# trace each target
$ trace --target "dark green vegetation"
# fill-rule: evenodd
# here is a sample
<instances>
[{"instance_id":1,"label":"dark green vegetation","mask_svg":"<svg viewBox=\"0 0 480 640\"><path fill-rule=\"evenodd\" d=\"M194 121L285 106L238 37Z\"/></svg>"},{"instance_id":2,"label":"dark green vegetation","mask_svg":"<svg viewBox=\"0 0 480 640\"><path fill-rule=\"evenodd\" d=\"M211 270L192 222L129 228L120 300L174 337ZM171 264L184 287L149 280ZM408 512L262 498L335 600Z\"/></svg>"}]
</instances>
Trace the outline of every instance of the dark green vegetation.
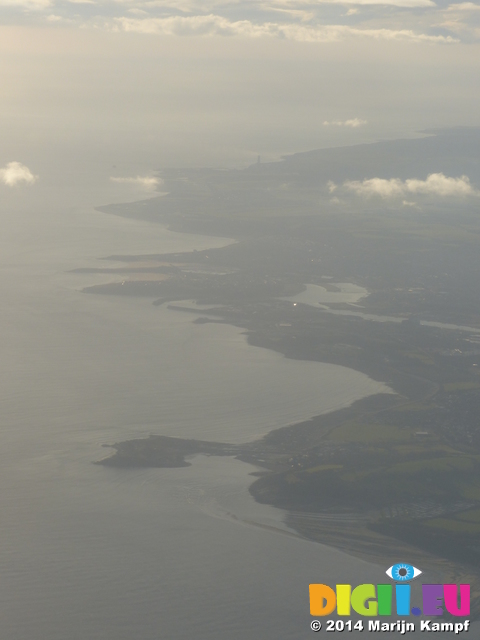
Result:
<instances>
[{"instance_id":1,"label":"dark green vegetation","mask_svg":"<svg viewBox=\"0 0 480 640\"><path fill-rule=\"evenodd\" d=\"M344 196L344 202L331 203L327 182L376 177L425 179L429 173L442 172L451 176L468 175L473 183L480 183L479 132L459 130L424 139L299 154L280 163L255 166L243 171L164 171L166 196L133 205L105 207L105 211L167 223L175 229L236 238L237 243L220 249L162 256L112 256L126 266L105 271L118 274L122 282L88 288L89 292L153 297L159 304L191 299L211 306L201 322L226 322L245 329L251 344L273 349L291 358L329 362L354 368L390 385L397 395L382 395L355 403L352 407L271 433L260 441L229 449L229 445L148 440L117 445L116 463L127 465L177 466L185 463L184 454L199 452L236 456L266 469L250 488L256 500L289 509L288 522L305 536L369 557L390 559L399 552L426 565L441 567L451 576L471 571L480 574L480 198L423 198L415 209L398 202ZM280 299L301 292L306 284L318 284L333 292L342 281L366 287L371 294L355 306L339 301L321 309ZM423 321L471 326L471 331L421 325ZM398 321L383 322L361 318L361 314L394 316ZM202 315L194 305L189 311Z\"/></svg>"},{"instance_id":2,"label":"dark green vegetation","mask_svg":"<svg viewBox=\"0 0 480 640\"><path fill-rule=\"evenodd\" d=\"M185 460L185 456L202 453L203 454L221 456L230 456L237 455L240 450L238 446L228 444L175 438L164 436L151 436L148 440L142 439L128 441L111 445L117 452L113 455L95 463L107 466L122 467L183 467L191 465Z\"/></svg>"}]
</instances>

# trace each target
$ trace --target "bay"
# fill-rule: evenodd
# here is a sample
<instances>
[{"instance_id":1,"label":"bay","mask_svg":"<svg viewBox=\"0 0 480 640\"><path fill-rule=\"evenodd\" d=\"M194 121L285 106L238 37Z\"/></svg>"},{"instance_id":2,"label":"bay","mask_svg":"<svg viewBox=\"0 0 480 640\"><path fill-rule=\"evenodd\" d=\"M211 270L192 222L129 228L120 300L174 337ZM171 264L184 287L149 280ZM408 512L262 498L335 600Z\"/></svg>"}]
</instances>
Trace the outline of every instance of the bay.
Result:
<instances>
[{"instance_id":1,"label":"bay","mask_svg":"<svg viewBox=\"0 0 480 640\"><path fill-rule=\"evenodd\" d=\"M104 280L104 276L70 274L69 269L98 265L97 258L114 253L172 252L221 246L231 240L172 233L161 226L110 217L92 210L92 200L102 203L120 197L107 189L88 192L88 199L77 190L62 193L46 188L21 202L5 201L0 212L4 230L0 245L1 345L0 392L0 511L3 519L0 546L0 618L4 640L93 640L216 639L252 637L294 639L311 637L307 587L310 582L380 582L385 570L326 547L300 539L283 522L283 511L256 504L247 492L254 468L235 460L195 456L191 468L119 470L90 464L106 453L101 444L155 433L239 442L260 436L269 430L341 406L386 387L357 372L326 364L288 360L273 352L249 346L239 329L223 325L193 325L191 315L153 306L146 300L84 295L79 289Z\"/></svg>"}]
</instances>

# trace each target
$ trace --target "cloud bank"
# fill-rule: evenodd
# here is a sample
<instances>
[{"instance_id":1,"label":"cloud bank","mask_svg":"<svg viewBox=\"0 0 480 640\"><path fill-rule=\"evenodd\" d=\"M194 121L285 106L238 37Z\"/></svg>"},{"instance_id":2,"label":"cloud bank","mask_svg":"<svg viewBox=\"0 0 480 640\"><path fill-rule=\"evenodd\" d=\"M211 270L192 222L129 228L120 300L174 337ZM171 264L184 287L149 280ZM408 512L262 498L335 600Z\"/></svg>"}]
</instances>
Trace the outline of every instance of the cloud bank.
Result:
<instances>
[{"instance_id":1,"label":"cloud bank","mask_svg":"<svg viewBox=\"0 0 480 640\"><path fill-rule=\"evenodd\" d=\"M461 2L463 3L459 3L453 4L448 6L447 11L480 11L480 5L472 3L473 2Z\"/></svg>"},{"instance_id":2,"label":"cloud bank","mask_svg":"<svg viewBox=\"0 0 480 640\"><path fill-rule=\"evenodd\" d=\"M136 185L141 188L151 191L155 189L160 182L159 178L151 176L138 176L134 177L111 177L110 180L116 183L123 183Z\"/></svg>"},{"instance_id":3,"label":"cloud bank","mask_svg":"<svg viewBox=\"0 0 480 640\"><path fill-rule=\"evenodd\" d=\"M168 36L235 36L241 38L268 37L306 43L322 43L341 42L349 38L366 38L381 41L397 41L439 44L478 41L480 33L475 15L478 5L468 0L446 6L436 0L0 0L0 11L11 19L33 23L41 15L42 22L50 26L119 31ZM51 15L45 16L47 9Z\"/></svg>"},{"instance_id":4,"label":"cloud bank","mask_svg":"<svg viewBox=\"0 0 480 640\"><path fill-rule=\"evenodd\" d=\"M126 17L115 18L116 30L148 34L187 36L230 36L255 37L270 36L303 42L331 42L338 41L350 36L373 38L377 40L408 40L418 42L453 43L458 41L450 36L422 34L408 29L395 30L391 29L363 29L351 27L344 25L327 25L313 26L295 23L278 23L274 22L254 23L249 20L242 20L232 21L225 17L214 14L191 16L171 16L164 18L150 18L138 19Z\"/></svg>"},{"instance_id":5,"label":"cloud bank","mask_svg":"<svg viewBox=\"0 0 480 640\"><path fill-rule=\"evenodd\" d=\"M15 8L41 10L50 7L52 4L52 0L0 0L0 7L11 7Z\"/></svg>"},{"instance_id":6,"label":"cloud bank","mask_svg":"<svg viewBox=\"0 0 480 640\"><path fill-rule=\"evenodd\" d=\"M367 121L358 118L349 119L344 121L324 121L323 124L325 126L343 126L355 128L362 126L367 124Z\"/></svg>"},{"instance_id":7,"label":"cloud bank","mask_svg":"<svg viewBox=\"0 0 480 640\"><path fill-rule=\"evenodd\" d=\"M380 5L407 8L436 7L436 3L431 0L347 0L307 0L304 2L298 2L298 0L277 0L276 4L279 4L287 6L294 6L299 4L304 5L335 4L349 5L378 6Z\"/></svg>"},{"instance_id":8,"label":"cloud bank","mask_svg":"<svg viewBox=\"0 0 480 640\"><path fill-rule=\"evenodd\" d=\"M22 183L32 184L38 180L38 176L33 174L28 167L19 162L14 161L9 163L3 168L0 169L0 181L6 185L12 187L14 187Z\"/></svg>"},{"instance_id":9,"label":"cloud bank","mask_svg":"<svg viewBox=\"0 0 480 640\"><path fill-rule=\"evenodd\" d=\"M417 194L444 197L480 196L480 192L472 186L468 177L464 176L456 178L446 176L442 173L429 174L426 180L410 179L403 181L396 178L390 179L374 178L361 181L345 181L343 187L359 196L367 198L377 196L385 199L403 197L410 194ZM332 192L332 186L328 187Z\"/></svg>"}]
</instances>

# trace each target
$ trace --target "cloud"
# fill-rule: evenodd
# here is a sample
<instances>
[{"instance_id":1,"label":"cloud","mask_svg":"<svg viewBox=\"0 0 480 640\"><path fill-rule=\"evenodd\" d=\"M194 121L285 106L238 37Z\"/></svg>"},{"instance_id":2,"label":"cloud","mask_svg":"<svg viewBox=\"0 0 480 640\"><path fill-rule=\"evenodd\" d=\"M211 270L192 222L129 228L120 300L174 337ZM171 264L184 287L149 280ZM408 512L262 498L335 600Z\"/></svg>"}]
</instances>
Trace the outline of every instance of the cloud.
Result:
<instances>
[{"instance_id":1,"label":"cloud","mask_svg":"<svg viewBox=\"0 0 480 640\"><path fill-rule=\"evenodd\" d=\"M326 25L312 26L293 23L289 24L270 22L256 24L248 20L232 21L220 15L211 14L194 16L171 16L163 18L152 18L138 19L126 17L115 18L115 28L128 32L151 34L185 36L237 36L251 38L266 36L274 37L303 42L333 42L342 40L348 37L365 37L380 40L389 40L422 42L453 43L458 41L450 36L432 35L417 33L411 30L371 29L362 29L349 27L345 25Z\"/></svg>"},{"instance_id":2,"label":"cloud","mask_svg":"<svg viewBox=\"0 0 480 640\"><path fill-rule=\"evenodd\" d=\"M338 4L347 5L355 5L372 6L376 5L391 6L406 8L431 7L436 7L436 3L432 0L305 0L302 5ZM276 3L289 6L299 4L298 0L277 0Z\"/></svg>"},{"instance_id":3,"label":"cloud","mask_svg":"<svg viewBox=\"0 0 480 640\"><path fill-rule=\"evenodd\" d=\"M136 185L144 189L149 190L154 190L160 183L160 179L156 177L152 176L137 176L135 177L111 177L110 180L116 183L124 183Z\"/></svg>"},{"instance_id":4,"label":"cloud","mask_svg":"<svg viewBox=\"0 0 480 640\"><path fill-rule=\"evenodd\" d=\"M412 179L408 179L404 181L396 178L390 179L374 178L361 181L346 181L343 186L346 189L353 192L357 195L367 197L378 196L385 199L390 198L403 197L409 194L414 194L431 195L441 197L453 197L480 196L480 192L472 186L468 177L464 176L456 178L446 176L442 173L435 173L429 175L426 180Z\"/></svg>"},{"instance_id":5,"label":"cloud","mask_svg":"<svg viewBox=\"0 0 480 640\"><path fill-rule=\"evenodd\" d=\"M23 182L28 184L32 184L38 180L38 176L32 174L29 168L18 162L14 161L7 164L4 168L0 169L0 181L8 186L13 187Z\"/></svg>"},{"instance_id":6,"label":"cloud","mask_svg":"<svg viewBox=\"0 0 480 640\"><path fill-rule=\"evenodd\" d=\"M345 126L355 128L367 124L368 121L357 118L350 119L343 121L324 121L323 124L325 126Z\"/></svg>"},{"instance_id":7,"label":"cloud","mask_svg":"<svg viewBox=\"0 0 480 640\"><path fill-rule=\"evenodd\" d=\"M480 193L472 186L468 177L464 175L458 178L448 177L441 173L429 174L425 181L414 179L410 179L405 182L408 192L414 193L438 195L442 197L451 196L457 196L480 195Z\"/></svg>"},{"instance_id":8,"label":"cloud","mask_svg":"<svg viewBox=\"0 0 480 640\"><path fill-rule=\"evenodd\" d=\"M291 9L283 7L279 7L271 5L264 7L268 10L273 11L287 15L300 20L304 22L307 22L313 19L315 15L313 12L299 9Z\"/></svg>"},{"instance_id":9,"label":"cloud","mask_svg":"<svg viewBox=\"0 0 480 640\"><path fill-rule=\"evenodd\" d=\"M436 26L449 30L451 32L459 34L470 39L476 39L480 34L478 28L478 20L480 17L480 5L469 2L461 2L456 4L452 4L447 7L444 16L444 20Z\"/></svg>"},{"instance_id":10,"label":"cloud","mask_svg":"<svg viewBox=\"0 0 480 640\"><path fill-rule=\"evenodd\" d=\"M362 181L346 181L344 184L344 188L353 192L358 195L365 197L378 196L385 198L398 197L404 195L404 186L399 179L389 179L391 180L377 178L373 178Z\"/></svg>"},{"instance_id":11,"label":"cloud","mask_svg":"<svg viewBox=\"0 0 480 640\"><path fill-rule=\"evenodd\" d=\"M148 15L148 12L144 10L137 7L132 8L128 9L128 12L132 14L137 15L143 16Z\"/></svg>"},{"instance_id":12,"label":"cloud","mask_svg":"<svg viewBox=\"0 0 480 640\"><path fill-rule=\"evenodd\" d=\"M238 35L250 37L265 35L273 35L273 27L278 26L273 23L268 23L257 25L248 20L232 21L225 17L213 14L183 17L179 16L171 16L164 18L156 18L136 19L123 17L115 19L117 24L123 31L150 34L172 35L185 36L190 35L211 36L215 35L226 36L233 36Z\"/></svg>"},{"instance_id":13,"label":"cloud","mask_svg":"<svg viewBox=\"0 0 480 640\"><path fill-rule=\"evenodd\" d=\"M447 11L480 11L480 5L472 3L473 2L464 2L460 3L454 4L448 6Z\"/></svg>"},{"instance_id":14,"label":"cloud","mask_svg":"<svg viewBox=\"0 0 480 640\"><path fill-rule=\"evenodd\" d=\"M41 10L50 7L52 4L52 0L0 0L0 7L16 7L24 9L32 9Z\"/></svg>"}]
</instances>

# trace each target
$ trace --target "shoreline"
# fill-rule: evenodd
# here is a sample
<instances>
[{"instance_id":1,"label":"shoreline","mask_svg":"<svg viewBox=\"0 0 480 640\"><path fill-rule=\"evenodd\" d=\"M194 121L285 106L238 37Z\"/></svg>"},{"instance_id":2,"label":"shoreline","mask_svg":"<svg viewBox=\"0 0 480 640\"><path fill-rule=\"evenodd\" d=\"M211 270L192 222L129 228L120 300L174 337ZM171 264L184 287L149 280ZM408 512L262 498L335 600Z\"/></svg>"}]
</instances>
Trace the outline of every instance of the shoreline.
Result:
<instances>
[{"instance_id":1,"label":"shoreline","mask_svg":"<svg viewBox=\"0 0 480 640\"><path fill-rule=\"evenodd\" d=\"M338 507L328 506L322 511L307 505L304 509L289 505L264 492L261 481L299 469L296 460L292 461L291 453L295 452L305 465L305 455L301 452L316 446L337 426L353 415L381 413L390 409L398 397L390 394L374 394L353 403L348 407L316 416L308 420L270 431L263 438L240 445L155 435L148 438L134 439L102 446L116 450L109 456L92 464L125 469L140 468L178 468L192 466L185 458L197 454L211 456L233 457L259 469L249 474L253 480L248 490L256 502L279 508L285 512L285 524L306 540L330 546L368 562L381 565L388 564L392 557L407 557L410 562L436 574L446 583L470 583L472 588L472 620L480 620L480 573L466 563L439 556L427 549L411 544L407 540L377 531L368 520L371 513L360 506Z\"/></svg>"},{"instance_id":2,"label":"shoreline","mask_svg":"<svg viewBox=\"0 0 480 640\"><path fill-rule=\"evenodd\" d=\"M195 323L223 323L243 329L249 345L270 349L290 359L336 364L358 371L391 388L394 394L374 394L342 408L273 430L255 441L238 445L153 436L146 440L133 440L114 444L115 454L97 463L109 466L188 466L185 454L232 455L259 468L249 491L256 501L287 510L288 523L303 536L363 558L387 563L398 552L440 571L449 578L466 576L474 588L475 616L480 615L480 560L475 540L480 531L480 490L477 479L477 416L480 381L477 377L477 340L467 332L477 333L478 316L471 295L464 304L452 304L459 289L439 293L442 282L429 290L428 274L411 289L399 288L388 245L379 244L360 227L354 238L379 254L380 273L350 275L335 253L325 254L326 241L349 248L351 238L338 227L338 220L327 215L319 219L320 236L316 246L309 229L310 218L280 217L282 229L274 228L271 217L255 221L247 215L232 219L217 213L194 216L180 194L161 199L162 213L151 200L148 207L135 206L128 217L159 221L175 231L229 236L237 243L224 248L179 254L109 257L127 264L118 271L127 274L143 261L143 270L168 276L165 280L116 283L84 289L89 293L150 297L154 305L165 304L180 312L198 314ZM328 310L288 299L305 289L305 283L320 285L334 294L340 283L354 283L369 292L362 300L362 319L348 303L331 302ZM379 220L379 238L389 237L398 230ZM398 322L370 322L367 314L398 317ZM209 309L183 307L175 302L192 299ZM124 207L100 208L104 212L127 215ZM403 251L406 236L400 224L397 235ZM184 213L174 214L175 203L186 207ZM410 249L414 258L422 248L413 243ZM424 252L435 247L427 235ZM145 267L145 261L158 261L156 266ZM287 256L288 269L277 255ZM358 223L346 215L353 229ZM293 238L289 233L289 224L296 232Z\"/></svg>"},{"instance_id":3,"label":"shoreline","mask_svg":"<svg viewBox=\"0 0 480 640\"><path fill-rule=\"evenodd\" d=\"M360 414L364 415L385 411L393 404L399 403L396 394L384 393L376 393L357 400L341 408L314 416L307 420L270 430L260 438L239 444L157 435L151 435L146 438L131 439L111 444L101 445L106 448L113 448L115 452L92 464L129 468L154 467L161 468L190 466L185 457L190 455L201 454L216 456L233 456L242 461L269 470L279 468L279 459L292 454L292 447L297 451L302 451L307 447L317 446L322 440L335 426L351 416Z\"/></svg>"}]
</instances>

